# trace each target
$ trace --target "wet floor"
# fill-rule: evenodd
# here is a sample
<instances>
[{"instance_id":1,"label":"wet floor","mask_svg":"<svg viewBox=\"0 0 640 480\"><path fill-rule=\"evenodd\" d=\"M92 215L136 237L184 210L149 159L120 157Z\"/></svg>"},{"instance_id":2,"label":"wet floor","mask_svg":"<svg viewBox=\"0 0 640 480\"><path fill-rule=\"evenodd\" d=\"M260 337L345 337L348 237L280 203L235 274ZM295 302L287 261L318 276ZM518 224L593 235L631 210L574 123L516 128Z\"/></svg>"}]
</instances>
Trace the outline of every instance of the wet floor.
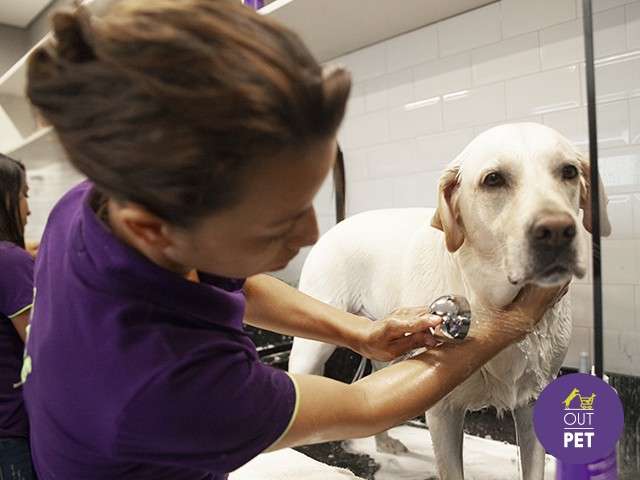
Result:
<instances>
[{"instance_id":1,"label":"wet floor","mask_svg":"<svg viewBox=\"0 0 640 480\"><path fill-rule=\"evenodd\" d=\"M334 442L297 448L297 450L319 461L330 465L348 469L361 478L371 480L383 480L391 478L418 480L438 479L429 434L423 422L417 420L395 431L401 432L399 438L410 450L409 454L392 455L380 454L376 451L373 439L358 440L351 442ZM468 415L465 425L465 433L472 433L474 437L466 435L465 443L465 463L474 457L482 458L481 452L477 449L499 447L515 443L510 437L515 437L513 423L508 417L498 420L494 412L488 410ZM515 461L502 464L502 469L512 470L513 475L504 478L518 478L518 470ZM489 470L488 478L492 478L489 468L496 465L493 456L488 458L483 471ZM515 459L515 451L506 450ZM478 444L475 439L487 442ZM483 463L477 459L474 463ZM476 451L471 451L474 446Z\"/></svg>"}]
</instances>

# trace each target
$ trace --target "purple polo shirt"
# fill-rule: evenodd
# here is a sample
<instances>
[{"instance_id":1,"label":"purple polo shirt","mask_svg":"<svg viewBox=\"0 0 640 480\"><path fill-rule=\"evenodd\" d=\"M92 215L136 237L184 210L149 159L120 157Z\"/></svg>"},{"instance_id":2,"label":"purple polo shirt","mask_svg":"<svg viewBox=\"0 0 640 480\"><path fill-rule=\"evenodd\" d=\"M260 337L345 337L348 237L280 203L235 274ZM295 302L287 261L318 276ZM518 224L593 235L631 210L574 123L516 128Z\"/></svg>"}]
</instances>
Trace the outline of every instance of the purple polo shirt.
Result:
<instances>
[{"instance_id":1,"label":"purple polo shirt","mask_svg":"<svg viewBox=\"0 0 640 480\"><path fill-rule=\"evenodd\" d=\"M33 298L33 259L25 250L9 242L0 241L0 437L28 437L29 427L22 397L22 390L13 386L19 383L23 357L24 345L10 319L27 311L31 306Z\"/></svg>"},{"instance_id":2,"label":"purple polo shirt","mask_svg":"<svg viewBox=\"0 0 640 480\"><path fill-rule=\"evenodd\" d=\"M243 331L242 321L245 307L243 282L200 273L201 283L194 283L154 264L116 238L97 217L90 205L92 184L85 182L68 192L51 212L36 262L34 314L27 349L33 367L24 387L27 408L30 418L33 461L40 480L54 479L219 480L273 444L287 429L296 407L296 388L286 373L262 364L251 341Z\"/></svg>"}]
</instances>

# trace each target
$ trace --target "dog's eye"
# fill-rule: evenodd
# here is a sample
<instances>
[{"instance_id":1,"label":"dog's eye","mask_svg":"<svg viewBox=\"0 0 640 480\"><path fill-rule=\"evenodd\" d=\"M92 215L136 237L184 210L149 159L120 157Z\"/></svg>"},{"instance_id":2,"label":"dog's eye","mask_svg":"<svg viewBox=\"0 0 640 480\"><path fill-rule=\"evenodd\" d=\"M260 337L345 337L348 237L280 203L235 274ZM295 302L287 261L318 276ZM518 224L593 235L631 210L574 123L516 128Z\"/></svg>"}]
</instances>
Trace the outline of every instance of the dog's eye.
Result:
<instances>
[{"instance_id":1,"label":"dog's eye","mask_svg":"<svg viewBox=\"0 0 640 480\"><path fill-rule=\"evenodd\" d=\"M573 165L565 165L562 170L562 175L563 179L570 180L575 178L578 176L578 172L577 168Z\"/></svg>"},{"instance_id":2,"label":"dog's eye","mask_svg":"<svg viewBox=\"0 0 640 480\"><path fill-rule=\"evenodd\" d=\"M506 182L504 177L500 173L492 172L485 177L483 181L483 185L489 187L499 187L504 186Z\"/></svg>"}]
</instances>

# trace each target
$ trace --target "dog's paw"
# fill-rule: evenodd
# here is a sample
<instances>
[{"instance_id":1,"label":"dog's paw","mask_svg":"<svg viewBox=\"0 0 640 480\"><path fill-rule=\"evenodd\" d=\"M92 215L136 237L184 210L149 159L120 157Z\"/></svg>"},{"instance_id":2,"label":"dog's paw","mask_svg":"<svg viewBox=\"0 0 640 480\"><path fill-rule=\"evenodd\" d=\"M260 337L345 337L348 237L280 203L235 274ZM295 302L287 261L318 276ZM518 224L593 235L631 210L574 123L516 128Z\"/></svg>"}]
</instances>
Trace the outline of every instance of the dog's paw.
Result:
<instances>
[{"instance_id":1,"label":"dog's paw","mask_svg":"<svg viewBox=\"0 0 640 480\"><path fill-rule=\"evenodd\" d=\"M376 448L379 453L384 453L397 455L398 454L409 453L407 447L400 441L391 437L387 434L383 434L376 437Z\"/></svg>"}]
</instances>

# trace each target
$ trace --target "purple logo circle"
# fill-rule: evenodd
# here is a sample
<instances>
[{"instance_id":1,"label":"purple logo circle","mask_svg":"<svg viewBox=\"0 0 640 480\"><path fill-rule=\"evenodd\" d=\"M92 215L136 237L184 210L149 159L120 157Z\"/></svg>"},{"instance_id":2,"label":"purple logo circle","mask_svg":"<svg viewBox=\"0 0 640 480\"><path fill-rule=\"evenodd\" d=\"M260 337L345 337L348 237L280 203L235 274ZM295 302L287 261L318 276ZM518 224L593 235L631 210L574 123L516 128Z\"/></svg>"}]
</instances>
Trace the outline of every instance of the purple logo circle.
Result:
<instances>
[{"instance_id":1,"label":"purple logo circle","mask_svg":"<svg viewBox=\"0 0 640 480\"><path fill-rule=\"evenodd\" d=\"M623 429L624 416L621 401L613 388L597 377L586 374L578 373L563 376L557 379L545 388L536 402L534 410L534 426L539 441L548 452L563 462L574 464L586 464L601 459L613 451Z\"/></svg>"}]
</instances>

